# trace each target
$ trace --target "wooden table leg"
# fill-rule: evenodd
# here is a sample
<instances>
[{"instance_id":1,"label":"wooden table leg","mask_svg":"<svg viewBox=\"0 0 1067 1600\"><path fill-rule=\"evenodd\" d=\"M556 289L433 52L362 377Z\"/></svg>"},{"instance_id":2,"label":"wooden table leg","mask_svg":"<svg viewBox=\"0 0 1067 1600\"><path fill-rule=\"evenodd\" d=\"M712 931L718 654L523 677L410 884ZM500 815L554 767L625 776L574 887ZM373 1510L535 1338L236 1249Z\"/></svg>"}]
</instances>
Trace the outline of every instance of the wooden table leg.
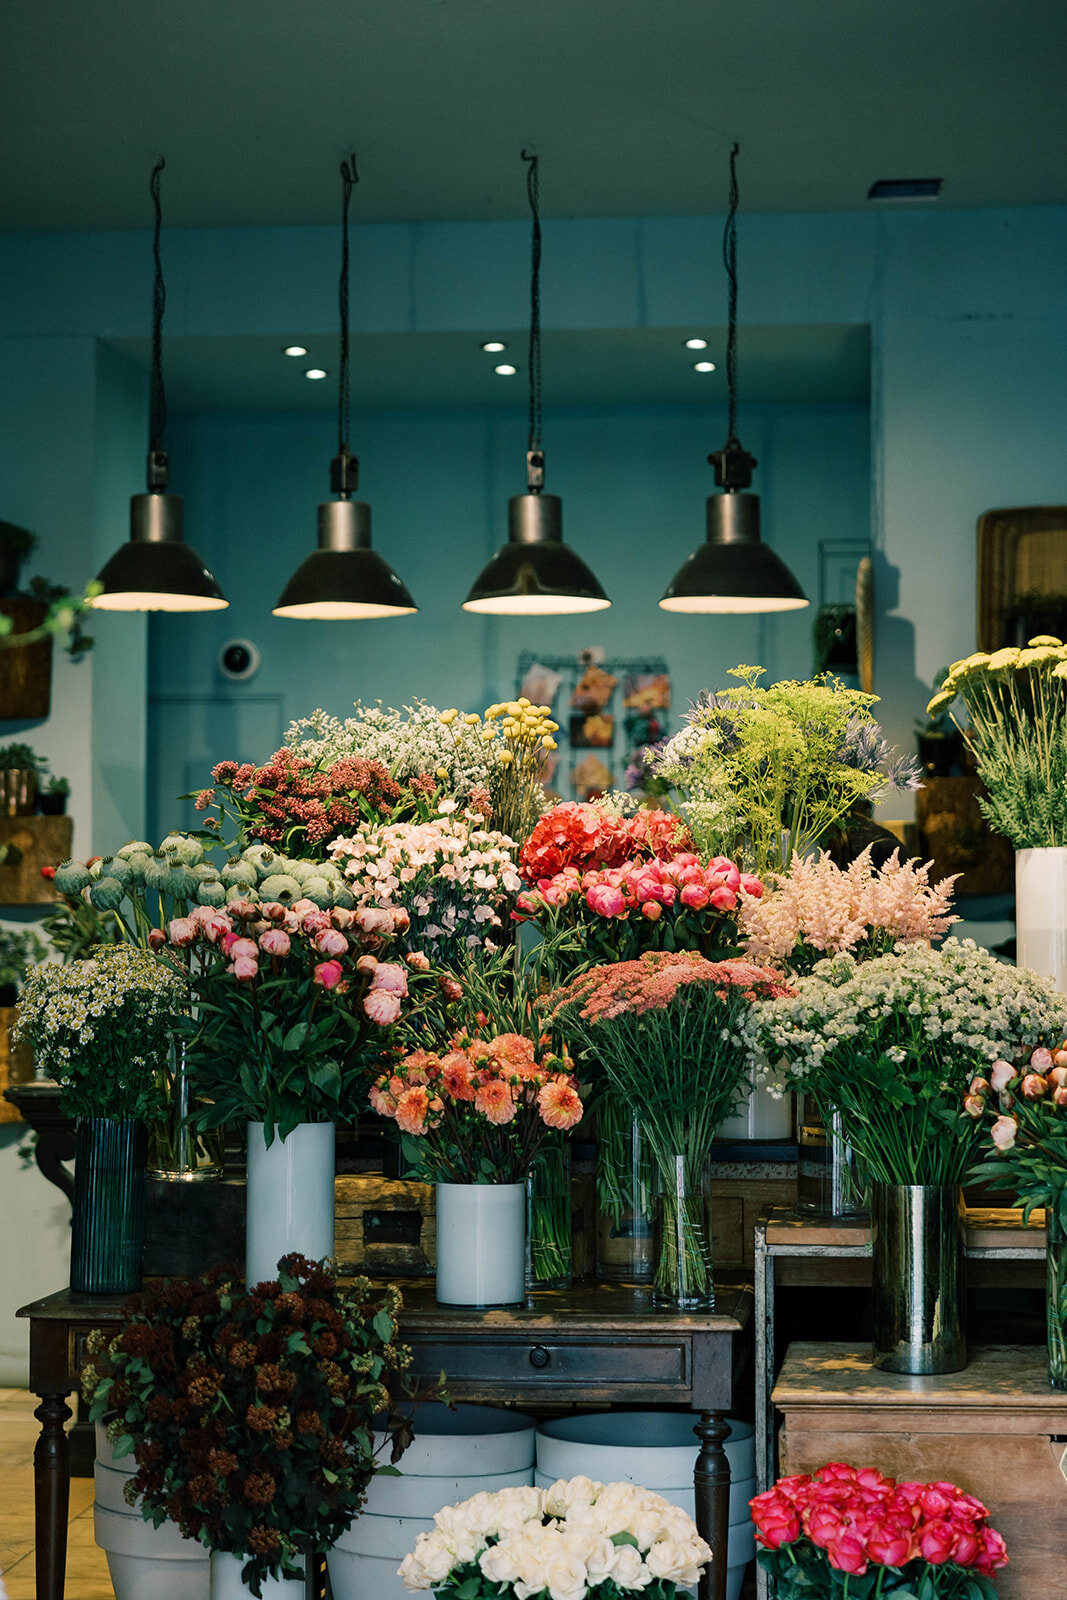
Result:
<instances>
[{"instance_id":1,"label":"wooden table leg","mask_svg":"<svg viewBox=\"0 0 1067 1600\"><path fill-rule=\"evenodd\" d=\"M730 1472L728 1459L723 1446L731 1431L725 1413L718 1411L700 1411L700 1422L693 1430L701 1444L694 1473L696 1523L699 1533L711 1547L712 1558L699 1583L697 1600L725 1600L728 1553Z\"/></svg>"},{"instance_id":2,"label":"wooden table leg","mask_svg":"<svg viewBox=\"0 0 1067 1600\"><path fill-rule=\"evenodd\" d=\"M69 1445L64 1425L73 1413L66 1403L66 1393L39 1394L41 1403L33 1414L41 1423L41 1431L34 1449L35 1508L35 1559L37 1600L64 1600L70 1473Z\"/></svg>"}]
</instances>

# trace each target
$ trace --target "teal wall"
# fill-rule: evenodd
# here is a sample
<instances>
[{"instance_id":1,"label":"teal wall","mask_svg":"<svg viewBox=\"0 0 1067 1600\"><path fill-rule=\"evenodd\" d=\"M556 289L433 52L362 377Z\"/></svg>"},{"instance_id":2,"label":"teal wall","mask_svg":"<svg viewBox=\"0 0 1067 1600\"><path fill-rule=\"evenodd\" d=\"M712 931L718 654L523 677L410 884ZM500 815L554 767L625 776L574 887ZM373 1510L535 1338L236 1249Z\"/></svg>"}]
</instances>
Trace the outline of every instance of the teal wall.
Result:
<instances>
[{"instance_id":1,"label":"teal wall","mask_svg":"<svg viewBox=\"0 0 1067 1600\"><path fill-rule=\"evenodd\" d=\"M190 821L190 809L173 806L172 796L208 782L208 766L225 756L264 759L263 735L318 706L344 716L357 698L401 705L418 696L472 710L515 692L516 657L525 649L573 657L587 645L602 646L609 656L665 654L671 666L678 709L740 660L762 662L777 676L809 672L811 611L766 618L676 616L658 609L659 594L704 533L704 501L714 484L704 456L726 433L726 416L698 409L559 412L546 418L549 486L563 498L565 536L592 566L614 601L610 610L591 617L480 618L460 609L476 573L505 537L507 498L522 487L526 420L518 414L405 413L354 422L353 439L362 461L360 493L372 503L374 543L407 581L420 608L418 616L361 624L309 623L269 615L287 577L314 545L316 503L325 497L333 417L189 415L170 431L175 487L185 495L186 535L215 572L232 603L228 611L203 618L154 617L151 622L152 769L172 778L149 796L154 828ZM868 537L870 513L869 420L866 408L782 409L745 417L744 439L759 459L765 537L787 559L810 594L816 595L818 540ZM244 637L262 650L263 668L248 684L226 684L214 665L222 641Z\"/></svg>"}]
</instances>

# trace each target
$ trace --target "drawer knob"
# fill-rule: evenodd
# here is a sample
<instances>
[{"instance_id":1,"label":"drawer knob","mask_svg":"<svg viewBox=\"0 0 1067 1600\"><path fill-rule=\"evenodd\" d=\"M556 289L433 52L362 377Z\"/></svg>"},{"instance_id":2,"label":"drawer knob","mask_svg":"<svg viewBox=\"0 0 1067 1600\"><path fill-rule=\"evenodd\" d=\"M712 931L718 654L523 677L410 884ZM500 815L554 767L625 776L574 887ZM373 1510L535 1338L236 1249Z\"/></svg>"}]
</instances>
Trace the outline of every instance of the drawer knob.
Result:
<instances>
[{"instance_id":1,"label":"drawer knob","mask_svg":"<svg viewBox=\"0 0 1067 1600\"><path fill-rule=\"evenodd\" d=\"M539 1345L530 1350L529 1357L530 1365L536 1369L545 1369L550 1365L551 1357L549 1350Z\"/></svg>"}]
</instances>

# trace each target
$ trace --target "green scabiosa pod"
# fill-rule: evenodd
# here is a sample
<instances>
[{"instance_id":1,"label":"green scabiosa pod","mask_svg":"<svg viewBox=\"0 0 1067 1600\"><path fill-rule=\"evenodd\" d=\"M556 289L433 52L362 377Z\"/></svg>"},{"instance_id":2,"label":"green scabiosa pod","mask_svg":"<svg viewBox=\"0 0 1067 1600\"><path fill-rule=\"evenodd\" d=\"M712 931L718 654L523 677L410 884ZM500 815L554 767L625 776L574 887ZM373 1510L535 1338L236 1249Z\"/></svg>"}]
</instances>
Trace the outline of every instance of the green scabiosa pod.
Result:
<instances>
[{"instance_id":1,"label":"green scabiosa pod","mask_svg":"<svg viewBox=\"0 0 1067 1600\"><path fill-rule=\"evenodd\" d=\"M57 868L54 881L57 891L65 895L77 895L91 880L89 872L83 863L70 859L65 861Z\"/></svg>"},{"instance_id":2,"label":"green scabiosa pod","mask_svg":"<svg viewBox=\"0 0 1067 1600\"><path fill-rule=\"evenodd\" d=\"M125 887L115 876L102 876L90 886L89 899L95 910L116 910L125 898Z\"/></svg>"},{"instance_id":3,"label":"green scabiosa pod","mask_svg":"<svg viewBox=\"0 0 1067 1600\"><path fill-rule=\"evenodd\" d=\"M277 873L264 878L259 885L259 896L264 901L275 901L286 906L302 896L302 886L296 879L286 874Z\"/></svg>"},{"instance_id":4,"label":"green scabiosa pod","mask_svg":"<svg viewBox=\"0 0 1067 1600\"><path fill-rule=\"evenodd\" d=\"M241 859L226 862L221 871L221 881L228 887L253 888L258 881L258 875L254 866L249 862Z\"/></svg>"}]
</instances>

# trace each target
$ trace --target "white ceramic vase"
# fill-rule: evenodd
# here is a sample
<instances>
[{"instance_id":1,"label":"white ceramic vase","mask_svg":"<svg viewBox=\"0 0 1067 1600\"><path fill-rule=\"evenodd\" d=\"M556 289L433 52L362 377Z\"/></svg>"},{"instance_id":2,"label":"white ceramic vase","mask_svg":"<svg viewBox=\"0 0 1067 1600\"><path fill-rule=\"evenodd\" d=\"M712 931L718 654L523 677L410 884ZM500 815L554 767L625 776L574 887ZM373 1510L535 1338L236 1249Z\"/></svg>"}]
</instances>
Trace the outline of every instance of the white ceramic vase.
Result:
<instances>
[{"instance_id":1,"label":"white ceramic vase","mask_svg":"<svg viewBox=\"0 0 1067 1600\"><path fill-rule=\"evenodd\" d=\"M526 1184L438 1184L436 1188L436 1299L441 1304L481 1307L521 1304L525 1297L526 1245Z\"/></svg>"},{"instance_id":2,"label":"white ceramic vase","mask_svg":"<svg viewBox=\"0 0 1067 1600\"><path fill-rule=\"evenodd\" d=\"M226 1552L212 1551L210 1565L211 1577L210 1600L249 1600L251 1592L242 1580L241 1572L248 1559L246 1555ZM303 1600L307 1589L303 1578L285 1578L267 1577L262 1584L262 1600Z\"/></svg>"},{"instance_id":3,"label":"white ceramic vase","mask_svg":"<svg viewBox=\"0 0 1067 1600\"><path fill-rule=\"evenodd\" d=\"M309 1123L297 1125L283 1141L277 1135L269 1147L265 1146L263 1123L248 1123L247 1134L246 1249L246 1281L249 1285L276 1277L279 1258L295 1251L315 1261L334 1254L334 1205L335 1131L332 1123Z\"/></svg>"},{"instance_id":4,"label":"white ceramic vase","mask_svg":"<svg viewBox=\"0 0 1067 1600\"><path fill-rule=\"evenodd\" d=\"M1067 846L1016 850L1016 890L1017 966L1034 970L1052 981L1059 990L1067 992Z\"/></svg>"}]
</instances>

